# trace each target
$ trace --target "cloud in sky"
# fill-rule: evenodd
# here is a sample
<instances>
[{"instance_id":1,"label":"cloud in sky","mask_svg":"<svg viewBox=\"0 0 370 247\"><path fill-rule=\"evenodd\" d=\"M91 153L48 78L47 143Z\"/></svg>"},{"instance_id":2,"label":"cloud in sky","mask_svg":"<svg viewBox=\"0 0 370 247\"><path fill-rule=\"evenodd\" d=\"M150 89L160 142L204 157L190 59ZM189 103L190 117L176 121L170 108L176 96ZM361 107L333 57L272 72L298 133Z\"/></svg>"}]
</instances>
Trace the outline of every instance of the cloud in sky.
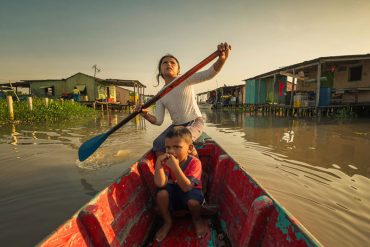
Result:
<instances>
[{"instance_id":1,"label":"cloud in sky","mask_svg":"<svg viewBox=\"0 0 370 247\"><path fill-rule=\"evenodd\" d=\"M3 0L0 9L0 82L6 80L64 78L78 72L93 74L91 66L96 63L103 71L97 75L104 78L137 79L148 86L147 93L156 93L159 89L153 87L158 59L164 54L171 53L178 57L184 72L215 50L218 42L228 41L233 47L230 59L217 77L196 87L197 93L216 87L216 83L230 85L241 84L243 79L283 66L323 56L370 53L370 16L368 12L370 1L364 0L293 1L289 0L275 1L233 0L225 1L217 0L189 1L163 0L152 1L146 0L117 0L103 1L81 0L76 1L36 0L19 1Z\"/></svg>"}]
</instances>

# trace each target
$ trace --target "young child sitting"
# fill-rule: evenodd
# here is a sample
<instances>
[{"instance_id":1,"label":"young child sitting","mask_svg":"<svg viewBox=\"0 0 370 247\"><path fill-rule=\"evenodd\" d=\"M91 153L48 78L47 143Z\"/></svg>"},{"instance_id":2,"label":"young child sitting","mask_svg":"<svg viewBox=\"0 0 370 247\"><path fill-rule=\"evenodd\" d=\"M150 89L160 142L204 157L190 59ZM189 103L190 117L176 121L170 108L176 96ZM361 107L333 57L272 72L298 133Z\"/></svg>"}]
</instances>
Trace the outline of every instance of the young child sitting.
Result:
<instances>
[{"instance_id":1,"label":"young child sitting","mask_svg":"<svg viewBox=\"0 0 370 247\"><path fill-rule=\"evenodd\" d=\"M166 135L165 142L166 152L158 157L155 165L154 182L159 189L155 199L164 222L163 226L156 232L156 239L159 243L166 237L172 226L172 219L170 210L176 210L187 209L190 211L195 228L198 237L203 237L206 231L206 227L204 222L201 217L201 208L204 198L202 191L201 175L202 171L201 161L197 158L190 155L194 149L191 132L185 127L181 126L177 126L170 130Z\"/></svg>"}]
</instances>

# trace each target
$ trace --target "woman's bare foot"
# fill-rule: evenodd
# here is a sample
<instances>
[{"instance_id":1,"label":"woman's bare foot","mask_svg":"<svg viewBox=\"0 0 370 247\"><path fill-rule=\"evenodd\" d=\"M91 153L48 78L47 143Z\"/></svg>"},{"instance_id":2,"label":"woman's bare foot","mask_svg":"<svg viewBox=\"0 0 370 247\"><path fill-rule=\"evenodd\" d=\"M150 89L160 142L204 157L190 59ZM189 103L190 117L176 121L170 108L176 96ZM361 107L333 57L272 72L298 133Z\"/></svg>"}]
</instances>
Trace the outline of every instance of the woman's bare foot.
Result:
<instances>
[{"instance_id":1,"label":"woman's bare foot","mask_svg":"<svg viewBox=\"0 0 370 247\"><path fill-rule=\"evenodd\" d=\"M200 238L204 237L206 233L206 228L205 221L201 218L200 218L196 220L193 219L193 221L195 228L197 237Z\"/></svg>"},{"instance_id":2,"label":"woman's bare foot","mask_svg":"<svg viewBox=\"0 0 370 247\"><path fill-rule=\"evenodd\" d=\"M170 222L165 222L161 228L157 231L156 235L156 239L159 243L160 242L166 237L170 230L172 226L172 221Z\"/></svg>"}]
</instances>

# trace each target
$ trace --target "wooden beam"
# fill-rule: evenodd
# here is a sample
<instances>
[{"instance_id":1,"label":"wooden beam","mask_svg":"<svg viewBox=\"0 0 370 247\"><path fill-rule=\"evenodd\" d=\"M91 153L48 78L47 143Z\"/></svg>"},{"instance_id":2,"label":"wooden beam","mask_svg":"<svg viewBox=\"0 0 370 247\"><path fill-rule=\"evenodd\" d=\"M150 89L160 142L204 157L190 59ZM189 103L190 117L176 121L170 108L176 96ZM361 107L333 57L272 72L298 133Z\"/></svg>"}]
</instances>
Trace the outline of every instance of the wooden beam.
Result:
<instances>
[{"instance_id":1,"label":"wooden beam","mask_svg":"<svg viewBox=\"0 0 370 247\"><path fill-rule=\"evenodd\" d=\"M297 78L300 76L296 75L295 76L295 71L294 68L292 72L294 73L290 76L293 78L291 92L290 102L290 106L293 107L294 103L294 97L293 99L294 93L294 86L295 78L299 79Z\"/></svg>"},{"instance_id":2,"label":"wooden beam","mask_svg":"<svg viewBox=\"0 0 370 247\"><path fill-rule=\"evenodd\" d=\"M297 73L297 75L285 72L281 72L278 74L285 76L287 76L298 79L299 80L305 80L309 78L307 77L300 77Z\"/></svg>"}]
</instances>

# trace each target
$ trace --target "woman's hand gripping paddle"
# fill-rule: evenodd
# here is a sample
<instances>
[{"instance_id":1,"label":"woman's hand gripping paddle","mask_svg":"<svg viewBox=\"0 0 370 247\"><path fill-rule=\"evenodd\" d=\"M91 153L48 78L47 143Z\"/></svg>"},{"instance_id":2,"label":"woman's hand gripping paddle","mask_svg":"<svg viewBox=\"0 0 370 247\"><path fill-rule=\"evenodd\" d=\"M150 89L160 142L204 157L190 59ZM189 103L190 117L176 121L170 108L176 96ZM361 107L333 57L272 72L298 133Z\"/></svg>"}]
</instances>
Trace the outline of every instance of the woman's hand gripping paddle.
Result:
<instances>
[{"instance_id":1,"label":"woman's hand gripping paddle","mask_svg":"<svg viewBox=\"0 0 370 247\"><path fill-rule=\"evenodd\" d=\"M136 117L140 113L136 111L129 115L119 123L115 126L106 132L96 136L84 142L80 147L78 152L79 160L83 161L93 154L106 139L113 133L132 119ZM158 94L146 102L142 107L142 109L146 109L168 93L174 88L176 87L192 75L197 71L206 65L218 56L219 56L219 51L217 50L185 73L168 84L164 88L158 92Z\"/></svg>"}]
</instances>

